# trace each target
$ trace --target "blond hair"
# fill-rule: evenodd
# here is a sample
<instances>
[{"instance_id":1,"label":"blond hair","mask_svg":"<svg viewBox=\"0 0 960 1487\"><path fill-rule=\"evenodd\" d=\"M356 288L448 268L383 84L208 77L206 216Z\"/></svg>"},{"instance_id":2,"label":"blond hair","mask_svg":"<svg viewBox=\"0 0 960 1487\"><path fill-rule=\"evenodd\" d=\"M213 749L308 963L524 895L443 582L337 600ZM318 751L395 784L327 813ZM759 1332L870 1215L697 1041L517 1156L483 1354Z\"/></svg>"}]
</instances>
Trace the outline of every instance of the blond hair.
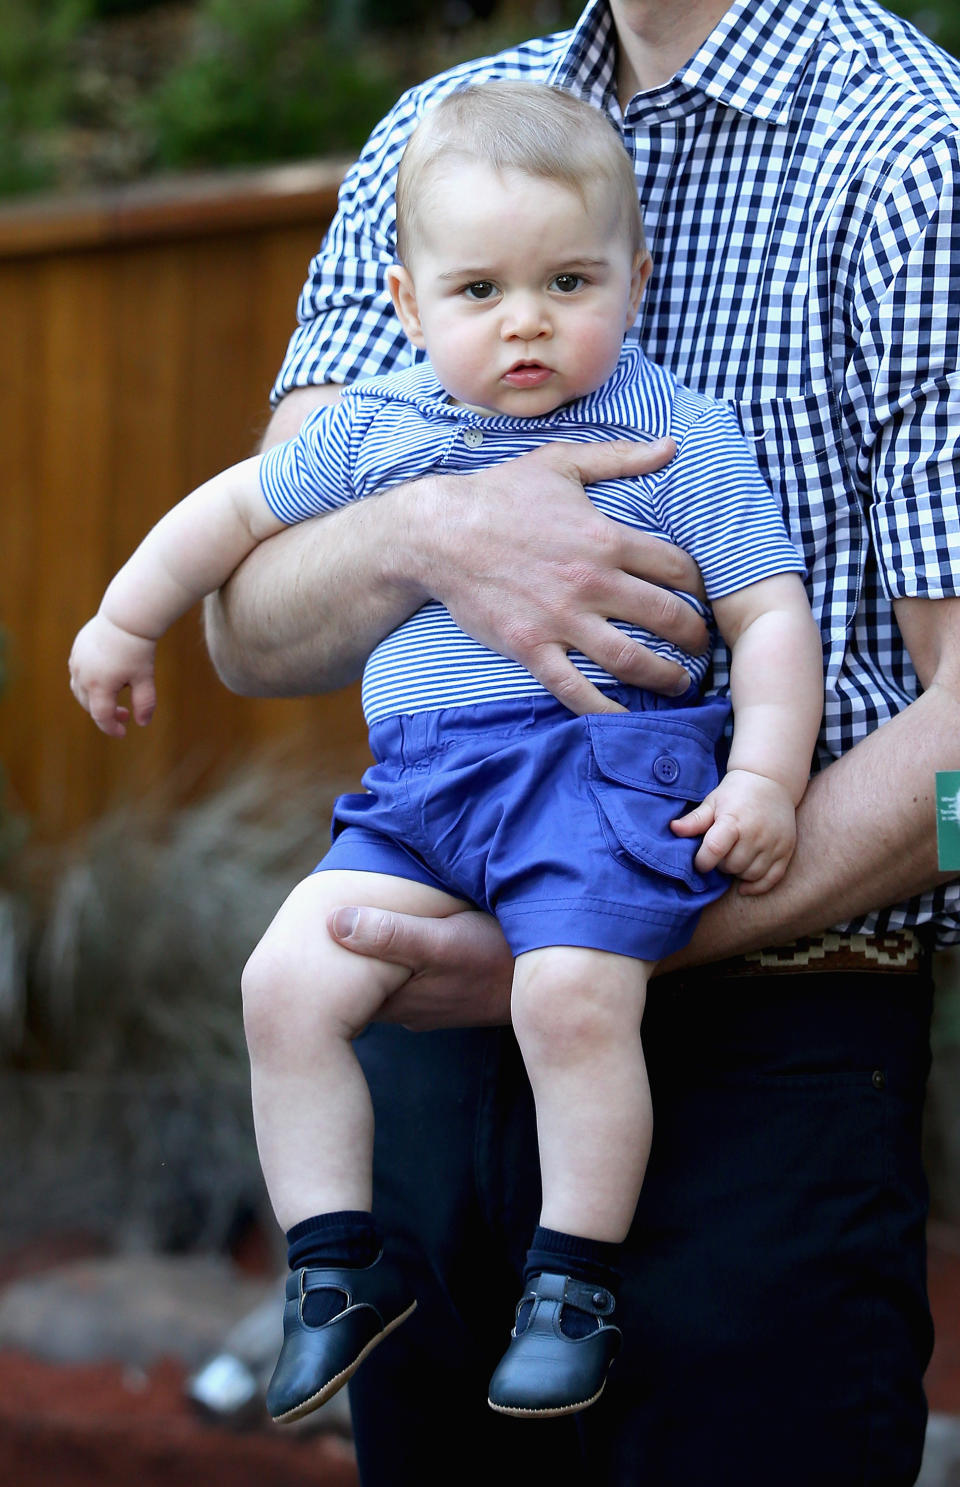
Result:
<instances>
[{"instance_id":1,"label":"blond hair","mask_svg":"<svg viewBox=\"0 0 960 1487\"><path fill-rule=\"evenodd\" d=\"M618 225L623 229L634 252L647 254L632 162L614 125L601 111L557 86L517 81L492 81L463 87L446 96L424 116L409 139L400 162L396 191L397 235L399 258L405 263L417 233L419 198L428 172L445 162L481 162L496 171L514 169L538 178L555 181L574 191L589 210L598 186L605 188L616 208Z\"/></svg>"}]
</instances>

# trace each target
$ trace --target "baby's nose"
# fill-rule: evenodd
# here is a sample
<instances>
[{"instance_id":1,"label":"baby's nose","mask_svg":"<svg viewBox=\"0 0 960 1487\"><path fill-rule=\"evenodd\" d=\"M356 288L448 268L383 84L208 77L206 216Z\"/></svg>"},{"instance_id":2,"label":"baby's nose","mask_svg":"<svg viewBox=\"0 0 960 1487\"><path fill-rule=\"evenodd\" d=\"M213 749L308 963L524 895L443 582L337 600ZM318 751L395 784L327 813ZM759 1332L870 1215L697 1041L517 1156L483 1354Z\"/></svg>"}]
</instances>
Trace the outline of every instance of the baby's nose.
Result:
<instances>
[{"instance_id":1,"label":"baby's nose","mask_svg":"<svg viewBox=\"0 0 960 1487\"><path fill-rule=\"evenodd\" d=\"M532 339L549 333L549 318L538 296L522 295L511 299L505 307L503 323L503 333L505 338Z\"/></svg>"}]
</instances>

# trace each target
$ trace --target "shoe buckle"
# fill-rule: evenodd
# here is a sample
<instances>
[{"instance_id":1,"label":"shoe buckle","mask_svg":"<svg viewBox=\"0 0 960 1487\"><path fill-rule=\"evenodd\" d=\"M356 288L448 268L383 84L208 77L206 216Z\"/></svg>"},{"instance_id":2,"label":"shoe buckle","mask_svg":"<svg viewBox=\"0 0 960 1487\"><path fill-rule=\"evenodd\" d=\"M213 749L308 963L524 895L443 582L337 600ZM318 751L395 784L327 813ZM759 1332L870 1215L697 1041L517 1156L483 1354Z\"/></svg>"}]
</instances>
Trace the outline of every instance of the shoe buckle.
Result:
<instances>
[{"instance_id":1,"label":"shoe buckle","mask_svg":"<svg viewBox=\"0 0 960 1487\"><path fill-rule=\"evenodd\" d=\"M590 1286L579 1280L567 1277L564 1291L564 1300L580 1309L601 1317L609 1316L614 1311L615 1301L611 1292L600 1286Z\"/></svg>"}]
</instances>

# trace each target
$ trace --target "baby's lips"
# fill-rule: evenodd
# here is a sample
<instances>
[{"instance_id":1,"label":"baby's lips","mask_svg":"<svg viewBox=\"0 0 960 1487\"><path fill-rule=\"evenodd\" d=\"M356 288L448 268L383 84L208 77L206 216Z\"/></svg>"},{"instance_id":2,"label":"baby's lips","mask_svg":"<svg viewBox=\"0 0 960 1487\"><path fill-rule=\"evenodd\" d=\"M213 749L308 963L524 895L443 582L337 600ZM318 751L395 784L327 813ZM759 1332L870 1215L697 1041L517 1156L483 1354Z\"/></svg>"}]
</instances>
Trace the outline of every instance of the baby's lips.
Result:
<instances>
[{"instance_id":1,"label":"baby's lips","mask_svg":"<svg viewBox=\"0 0 960 1487\"><path fill-rule=\"evenodd\" d=\"M503 380L512 386L523 388L534 388L540 386L552 377L554 371L543 364L536 361L519 361L504 374Z\"/></svg>"}]
</instances>

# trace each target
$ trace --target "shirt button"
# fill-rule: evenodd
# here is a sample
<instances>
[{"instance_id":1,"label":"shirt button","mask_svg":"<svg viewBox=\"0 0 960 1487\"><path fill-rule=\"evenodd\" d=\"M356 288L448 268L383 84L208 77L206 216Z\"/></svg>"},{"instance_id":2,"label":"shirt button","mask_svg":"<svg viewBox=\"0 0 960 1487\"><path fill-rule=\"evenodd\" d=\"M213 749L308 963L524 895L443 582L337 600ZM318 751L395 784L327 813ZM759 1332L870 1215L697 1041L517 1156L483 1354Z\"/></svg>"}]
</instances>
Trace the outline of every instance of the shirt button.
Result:
<instances>
[{"instance_id":1,"label":"shirt button","mask_svg":"<svg viewBox=\"0 0 960 1487\"><path fill-rule=\"evenodd\" d=\"M473 449L479 448L483 444L484 438L482 431L474 427L468 427L464 432L463 437L464 441L468 448Z\"/></svg>"},{"instance_id":2,"label":"shirt button","mask_svg":"<svg viewBox=\"0 0 960 1487\"><path fill-rule=\"evenodd\" d=\"M678 778L680 771L680 766L676 759L666 754L657 757L652 765L654 777L662 784L673 784Z\"/></svg>"}]
</instances>

